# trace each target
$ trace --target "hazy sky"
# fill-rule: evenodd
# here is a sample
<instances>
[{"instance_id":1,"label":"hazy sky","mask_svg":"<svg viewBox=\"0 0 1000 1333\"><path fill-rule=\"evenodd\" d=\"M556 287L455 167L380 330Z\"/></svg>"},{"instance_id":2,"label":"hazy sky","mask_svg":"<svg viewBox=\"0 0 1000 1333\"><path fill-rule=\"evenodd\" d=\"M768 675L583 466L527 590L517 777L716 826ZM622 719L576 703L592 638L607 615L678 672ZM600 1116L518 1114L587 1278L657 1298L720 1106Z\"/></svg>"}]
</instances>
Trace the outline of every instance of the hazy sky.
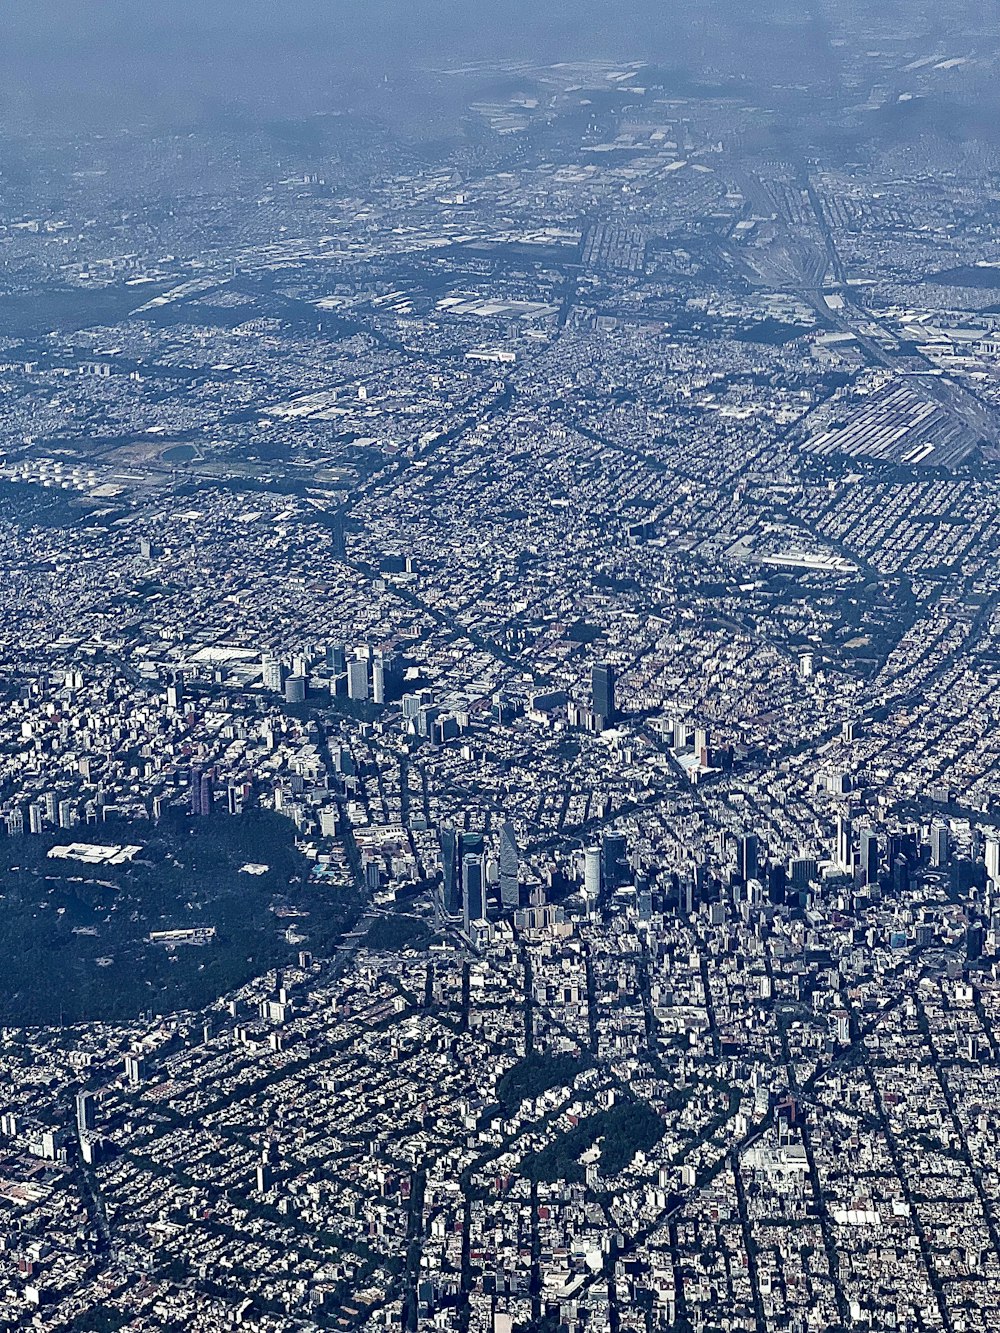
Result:
<instances>
[{"instance_id":1,"label":"hazy sky","mask_svg":"<svg viewBox=\"0 0 1000 1333\"><path fill-rule=\"evenodd\" d=\"M196 119L200 108L237 104L288 114L320 110L337 103L354 80L379 81L384 74L457 60L527 57L549 60L582 56L637 57L678 49L677 0L418 0L121 0L4 0L0 26L0 108L15 125L30 119L71 123L77 117Z\"/></svg>"}]
</instances>

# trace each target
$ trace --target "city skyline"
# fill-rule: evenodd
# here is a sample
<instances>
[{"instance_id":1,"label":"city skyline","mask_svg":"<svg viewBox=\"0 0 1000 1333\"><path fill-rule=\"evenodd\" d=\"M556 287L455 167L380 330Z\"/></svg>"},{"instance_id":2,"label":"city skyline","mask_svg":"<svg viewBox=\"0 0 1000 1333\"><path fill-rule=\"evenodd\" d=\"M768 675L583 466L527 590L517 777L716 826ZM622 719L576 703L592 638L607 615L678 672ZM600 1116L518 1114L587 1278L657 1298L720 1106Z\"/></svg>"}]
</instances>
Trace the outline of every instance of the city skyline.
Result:
<instances>
[{"instance_id":1,"label":"city skyline","mask_svg":"<svg viewBox=\"0 0 1000 1333\"><path fill-rule=\"evenodd\" d=\"M152 9L12 0L0 60L0 1075L0 1329L60 1333L389 1333L978 1333L1000 1321L1000 555L1000 34L993 9L973 0L684 1L465 5L176 4Z\"/></svg>"}]
</instances>

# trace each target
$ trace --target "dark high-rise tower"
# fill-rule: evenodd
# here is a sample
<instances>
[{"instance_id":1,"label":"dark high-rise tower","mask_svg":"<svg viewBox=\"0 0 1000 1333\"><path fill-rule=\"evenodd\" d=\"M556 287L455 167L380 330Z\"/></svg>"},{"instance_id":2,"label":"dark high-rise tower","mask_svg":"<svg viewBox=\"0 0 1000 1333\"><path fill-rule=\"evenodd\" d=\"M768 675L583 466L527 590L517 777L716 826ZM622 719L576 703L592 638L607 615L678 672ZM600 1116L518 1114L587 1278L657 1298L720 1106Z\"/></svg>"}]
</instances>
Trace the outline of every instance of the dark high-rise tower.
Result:
<instances>
[{"instance_id":1,"label":"dark high-rise tower","mask_svg":"<svg viewBox=\"0 0 1000 1333\"><path fill-rule=\"evenodd\" d=\"M606 724L613 722L617 715L615 693L616 679L614 667L607 663L596 663L592 668L592 691L593 711Z\"/></svg>"},{"instance_id":2,"label":"dark high-rise tower","mask_svg":"<svg viewBox=\"0 0 1000 1333\"><path fill-rule=\"evenodd\" d=\"M484 861L482 855L471 852L464 855L462 859L463 921L466 934L469 934L472 923L485 918L486 910Z\"/></svg>"},{"instance_id":3,"label":"dark high-rise tower","mask_svg":"<svg viewBox=\"0 0 1000 1333\"><path fill-rule=\"evenodd\" d=\"M873 828L863 828L860 835L860 866L866 885L873 885L877 883L879 870L880 858L878 836Z\"/></svg>"},{"instance_id":4,"label":"dark high-rise tower","mask_svg":"<svg viewBox=\"0 0 1000 1333\"><path fill-rule=\"evenodd\" d=\"M626 837L621 834L609 833L604 835L601 845L602 871L602 878L605 894L627 881L628 871Z\"/></svg>"},{"instance_id":5,"label":"dark high-rise tower","mask_svg":"<svg viewBox=\"0 0 1000 1333\"><path fill-rule=\"evenodd\" d=\"M747 834L739 840L739 854L738 867L740 878L746 883L758 877L758 841L755 834Z\"/></svg>"},{"instance_id":6,"label":"dark high-rise tower","mask_svg":"<svg viewBox=\"0 0 1000 1333\"><path fill-rule=\"evenodd\" d=\"M457 915L461 910L461 887L458 857L458 834L454 828L447 826L440 830L439 837L443 870L442 898L444 911L449 915Z\"/></svg>"},{"instance_id":7,"label":"dark high-rise tower","mask_svg":"<svg viewBox=\"0 0 1000 1333\"><path fill-rule=\"evenodd\" d=\"M75 1106L77 1130L81 1133L94 1130L96 1123L96 1102L92 1092L82 1091L76 1094Z\"/></svg>"}]
</instances>

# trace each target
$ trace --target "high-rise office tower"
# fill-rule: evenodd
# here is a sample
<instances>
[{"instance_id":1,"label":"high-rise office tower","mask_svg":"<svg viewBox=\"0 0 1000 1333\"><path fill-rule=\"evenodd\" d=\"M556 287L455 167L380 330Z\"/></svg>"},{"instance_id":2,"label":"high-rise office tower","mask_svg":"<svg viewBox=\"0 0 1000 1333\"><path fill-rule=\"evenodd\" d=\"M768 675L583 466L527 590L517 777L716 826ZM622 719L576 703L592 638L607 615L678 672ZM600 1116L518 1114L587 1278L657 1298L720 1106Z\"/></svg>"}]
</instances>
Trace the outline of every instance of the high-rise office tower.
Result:
<instances>
[{"instance_id":1,"label":"high-rise office tower","mask_svg":"<svg viewBox=\"0 0 1000 1333\"><path fill-rule=\"evenodd\" d=\"M601 871L601 855L599 847L591 847L584 850L584 892L589 905L595 905L600 901L602 880Z\"/></svg>"},{"instance_id":2,"label":"high-rise office tower","mask_svg":"<svg viewBox=\"0 0 1000 1333\"><path fill-rule=\"evenodd\" d=\"M516 909L519 905L519 881L518 874L519 856L514 825L508 820L502 826L500 835L499 852L499 876L501 905L506 910Z\"/></svg>"},{"instance_id":3,"label":"high-rise office tower","mask_svg":"<svg viewBox=\"0 0 1000 1333\"><path fill-rule=\"evenodd\" d=\"M82 1091L76 1095L75 1102L76 1125L79 1132L91 1131L95 1128L96 1120L96 1103L93 1093Z\"/></svg>"},{"instance_id":4,"label":"high-rise office tower","mask_svg":"<svg viewBox=\"0 0 1000 1333\"><path fill-rule=\"evenodd\" d=\"M609 833L604 836L601 846L602 862L602 888L605 895L625 881L628 873L627 854L627 842L624 835Z\"/></svg>"},{"instance_id":5,"label":"high-rise office tower","mask_svg":"<svg viewBox=\"0 0 1000 1333\"><path fill-rule=\"evenodd\" d=\"M710 733L707 727L697 727L695 731L694 746L695 756L699 764L708 766L710 757Z\"/></svg>"},{"instance_id":6,"label":"high-rise office tower","mask_svg":"<svg viewBox=\"0 0 1000 1333\"><path fill-rule=\"evenodd\" d=\"M1000 884L1000 836L992 834L986 837L985 850L985 862L987 875L994 885Z\"/></svg>"},{"instance_id":7,"label":"high-rise office tower","mask_svg":"<svg viewBox=\"0 0 1000 1333\"><path fill-rule=\"evenodd\" d=\"M348 679L348 697L357 700L369 700L369 685L368 664L366 660L356 659L348 663L347 671Z\"/></svg>"},{"instance_id":8,"label":"high-rise office tower","mask_svg":"<svg viewBox=\"0 0 1000 1333\"><path fill-rule=\"evenodd\" d=\"M459 835L458 844L459 887L461 897L460 908L464 920L467 924L485 914L486 904L485 869L485 838L481 832L464 832ZM476 882L481 890L480 899L470 904L468 900L468 884L466 874L466 862L469 857L477 861L480 869Z\"/></svg>"},{"instance_id":9,"label":"high-rise office tower","mask_svg":"<svg viewBox=\"0 0 1000 1333\"><path fill-rule=\"evenodd\" d=\"M615 693L616 679L614 667L606 663L596 663L592 668L592 691L593 711L601 719L603 724L609 724L617 718Z\"/></svg>"},{"instance_id":10,"label":"high-rise office tower","mask_svg":"<svg viewBox=\"0 0 1000 1333\"><path fill-rule=\"evenodd\" d=\"M331 672L335 675L344 673L345 667L345 650L343 645L338 643L328 644L326 650L326 662Z\"/></svg>"},{"instance_id":11,"label":"high-rise office tower","mask_svg":"<svg viewBox=\"0 0 1000 1333\"><path fill-rule=\"evenodd\" d=\"M689 916L693 913L695 902L695 883L690 877L686 876L678 883L678 908L685 916Z\"/></svg>"},{"instance_id":12,"label":"high-rise office tower","mask_svg":"<svg viewBox=\"0 0 1000 1333\"><path fill-rule=\"evenodd\" d=\"M453 916L461 911L462 903L459 860L458 855L459 843L457 831L452 826L443 826L439 832L439 839L443 871L442 890L442 904L444 912Z\"/></svg>"},{"instance_id":13,"label":"high-rise office tower","mask_svg":"<svg viewBox=\"0 0 1000 1333\"><path fill-rule=\"evenodd\" d=\"M746 883L758 877L758 840L755 834L749 833L740 838L738 848L738 872L741 879Z\"/></svg>"},{"instance_id":14,"label":"high-rise office tower","mask_svg":"<svg viewBox=\"0 0 1000 1333\"><path fill-rule=\"evenodd\" d=\"M860 868L866 886L877 884L880 860L878 836L875 830L869 826L861 830L860 837Z\"/></svg>"},{"instance_id":15,"label":"high-rise office tower","mask_svg":"<svg viewBox=\"0 0 1000 1333\"><path fill-rule=\"evenodd\" d=\"M472 922L485 918L486 911L485 896L485 868L482 853L467 853L462 860L463 920L465 931L469 933Z\"/></svg>"},{"instance_id":16,"label":"high-rise office tower","mask_svg":"<svg viewBox=\"0 0 1000 1333\"><path fill-rule=\"evenodd\" d=\"M930 837L931 851L931 864L935 867L942 867L948 864L950 856L950 843L948 826L943 823L936 823L932 825Z\"/></svg>"},{"instance_id":17,"label":"high-rise office tower","mask_svg":"<svg viewBox=\"0 0 1000 1333\"><path fill-rule=\"evenodd\" d=\"M899 854L893 860L891 866L893 891L898 895L904 893L908 890L910 882L910 865L904 854Z\"/></svg>"},{"instance_id":18,"label":"high-rise office tower","mask_svg":"<svg viewBox=\"0 0 1000 1333\"><path fill-rule=\"evenodd\" d=\"M380 652L373 657L372 667L372 701L377 705L385 704L385 664L382 656Z\"/></svg>"},{"instance_id":19,"label":"high-rise office tower","mask_svg":"<svg viewBox=\"0 0 1000 1333\"><path fill-rule=\"evenodd\" d=\"M847 872L853 870L852 830L849 816L841 814L837 816L836 827L836 863Z\"/></svg>"},{"instance_id":20,"label":"high-rise office tower","mask_svg":"<svg viewBox=\"0 0 1000 1333\"><path fill-rule=\"evenodd\" d=\"M785 867L778 862L769 866L767 872L767 882L768 896L771 903L776 904L783 904L785 900L787 879Z\"/></svg>"},{"instance_id":21,"label":"high-rise office tower","mask_svg":"<svg viewBox=\"0 0 1000 1333\"><path fill-rule=\"evenodd\" d=\"M975 961L982 956L985 939L984 927L978 922L971 922L967 928L966 933L966 956L971 961Z\"/></svg>"}]
</instances>

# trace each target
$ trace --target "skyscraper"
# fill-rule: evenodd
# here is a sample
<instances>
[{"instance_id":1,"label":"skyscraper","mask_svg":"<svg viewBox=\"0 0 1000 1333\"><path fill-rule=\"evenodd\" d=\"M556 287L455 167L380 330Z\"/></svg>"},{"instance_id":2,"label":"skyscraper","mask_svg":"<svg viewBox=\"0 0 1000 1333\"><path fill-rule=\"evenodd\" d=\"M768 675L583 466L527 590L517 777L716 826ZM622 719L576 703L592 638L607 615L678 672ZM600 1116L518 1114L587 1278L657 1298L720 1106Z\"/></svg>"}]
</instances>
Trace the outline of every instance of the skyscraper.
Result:
<instances>
[{"instance_id":1,"label":"skyscraper","mask_svg":"<svg viewBox=\"0 0 1000 1333\"><path fill-rule=\"evenodd\" d=\"M458 855L459 840L456 830L450 826L443 826L439 832L439 839L443 871L442 890L442 904L444 912L450 915L457 915L461 910L462 902Z\"/></svg>"},{"instance_id":2,"label":"skyscraper","mask_svg":"<svg viewBox=\"0 0 1000 1333\"><path fill-rule=\"evenodd\" d=\"M767 872L767 880L768 896L771 903L778 904L783 904L785 900L787 877L785 867L778 862L769 866Z\"/></svg>"},{"instance_id":3,"label":"skyscraper","mask_svg":"<svg viewBox=\"0 0 1000 1333\"><path fill-rule=\"evenodd\" d=\"M376 704L385 704L385 664L381 653L377 653L373 659L372 666L372 701Z\"/></svg>"},{"instance_id":4,"label":"skyscraper","mask_svg":"<svg viewBox=\"0 0 1000 1333\"><path fill-rule=\"evenodd\" d=\"M369 696L369 686L368 663L362 659L355 659L348 663L347 671L348 677L348 698L359 700L367 700Z\"/></svg>"},{"instance_id":5,"label":"skyscraper","mask_svg":"<svg viewBox=\"0 0 1000 1333\"><path fill-rule=\"evenodd\" d=\"M601 868L602 878L602 888L605 895L624 882L628 882L626 877L628 873L627 854L627 842L624 835L608 833L604 836L601 846L602 864Z\"/></svg>"},{"instance_id":6,"label":"skyscraper","mask_svg":"<svg viewBox=\"0 0 1000 1333\"><path fill-rule=\"evenodd\" d=\"M94 1130L96 1122L96 1103L93 1094L82 1090L76 1095L75 1104L76 1121L78 1133Z\"/></svg>"},{"instance_id":7,"label":"skyscraper","mask_svg":"<svg viewBox=\"0 0 1000 1333\"><path fill-rule=\"evenodd\" d=\"M615 693L616 679L614 667L606 663L596 663L592 668L592 689L593 711L601 720L603 724L611 724L617 717Z\"/></svg>"},{"instance_id":8,"label":"skyscraper","mask_svg":"<svg viewBox=\"0 0 1000 1333\"><path fill-rule=\"evenodd\" d=\"M989 878L995 885L1000 883L1000 836L993 834L987 836L985 846L985 859L986 871Z\"/></svg>"},{"instance_id":9,"label":"skyscraper","mask_svg":"<svg viewBox=\"0 0 1000 1333\"><path fill-rule=\"evenodd\" d=\"M865 885L871 886L877 883L880 857L879 852L878 836L873 828L867 827L861 830L860 837L860 867L864 880Z\"/></svg>"},{"instance_id":10,"label":"skyscraper","mask_svg":"<svg viewBox=\"0 0 1000 1333\"><path fill-rule=\"evenodd\" d=\"M601 869L601 855L599 847L591 847L584 850L584 893L589 905L595 905L600 901L602 880Z\"/></svg>"},{"instance_id":11,"label":"skyscraper","mask_svg":"<svg viewBox=\"0 0 1000 1333\"><path fill-rule=\"evenodd\" d=\"M502 826L500 835L499 852L499 874L501 905L506 910L516 909L519 905L519 883L518 872L519 856L514 825L508 820Z\"/></svg>"},{"instance_id":12,"label":"skyscraper","mask_svg":"<svg viewBox=\"0 0 1000 1333\"><path fill-rule=\"evenodd\" d=\"M473 922L483 919L486 913L485 896L485 880L483 854L470 853L463 856L462 863L463 909L463 923L467 935Z\"/></svg>"},{"instance_id":13,"label":"skyscraper","mask_svg":"<svg viewBox=\"0 0 1000 1333\"><path fill-rule=\"evenodd\" d=\"M852 831L850 817L845 814L838 814L836 825L836 859L837 865L847 871L853 871Z\"/></svg>"},{"instance_id":14,"label":"skyscraper","mask_svg":"<svg viewBox=\"0 0 1000 1333\"><path fill-rule=\"evenodd\" d=\"M470 923L485 916L486 905L485 858L485 842L483 834L478 832L465 832L459 835L458 848L460 883L460 911L467 931Z\"/></svg>"},{"instance_id":15,"label":"skyscraper","mask_svg":"<svg viewBox=\"0 0 1000 1333\"><path fill-rule=\"evenodd\" d=\"M739 841L738 852L738 872L741 879L746 883L758 877L758 840L756 835L751 833L743 836Z\"/></svg>"},{"instance_id":16,"label":"skyscraper","mask_svg":"<svg viewBox=\"0 0 1000 1333\"><path fill-rule=\"evenodd\" d=\"M931 862L934 867L942 867L948 864L950 856L950 843L948 826L943 823L936 823L932 825L930 838L931 848Z\"/></svg>"},{"instance_id":17,"label":"skyscraper","mask_svg":"<svg viewBox=\"0 0 1000 1333\"><path fill-rule=\"evenodd\" d=\"M982 956L985 937L984 927L978 922L971 922L966 931L966 957L973 962Z\"/></svg>"}]
</instances>

